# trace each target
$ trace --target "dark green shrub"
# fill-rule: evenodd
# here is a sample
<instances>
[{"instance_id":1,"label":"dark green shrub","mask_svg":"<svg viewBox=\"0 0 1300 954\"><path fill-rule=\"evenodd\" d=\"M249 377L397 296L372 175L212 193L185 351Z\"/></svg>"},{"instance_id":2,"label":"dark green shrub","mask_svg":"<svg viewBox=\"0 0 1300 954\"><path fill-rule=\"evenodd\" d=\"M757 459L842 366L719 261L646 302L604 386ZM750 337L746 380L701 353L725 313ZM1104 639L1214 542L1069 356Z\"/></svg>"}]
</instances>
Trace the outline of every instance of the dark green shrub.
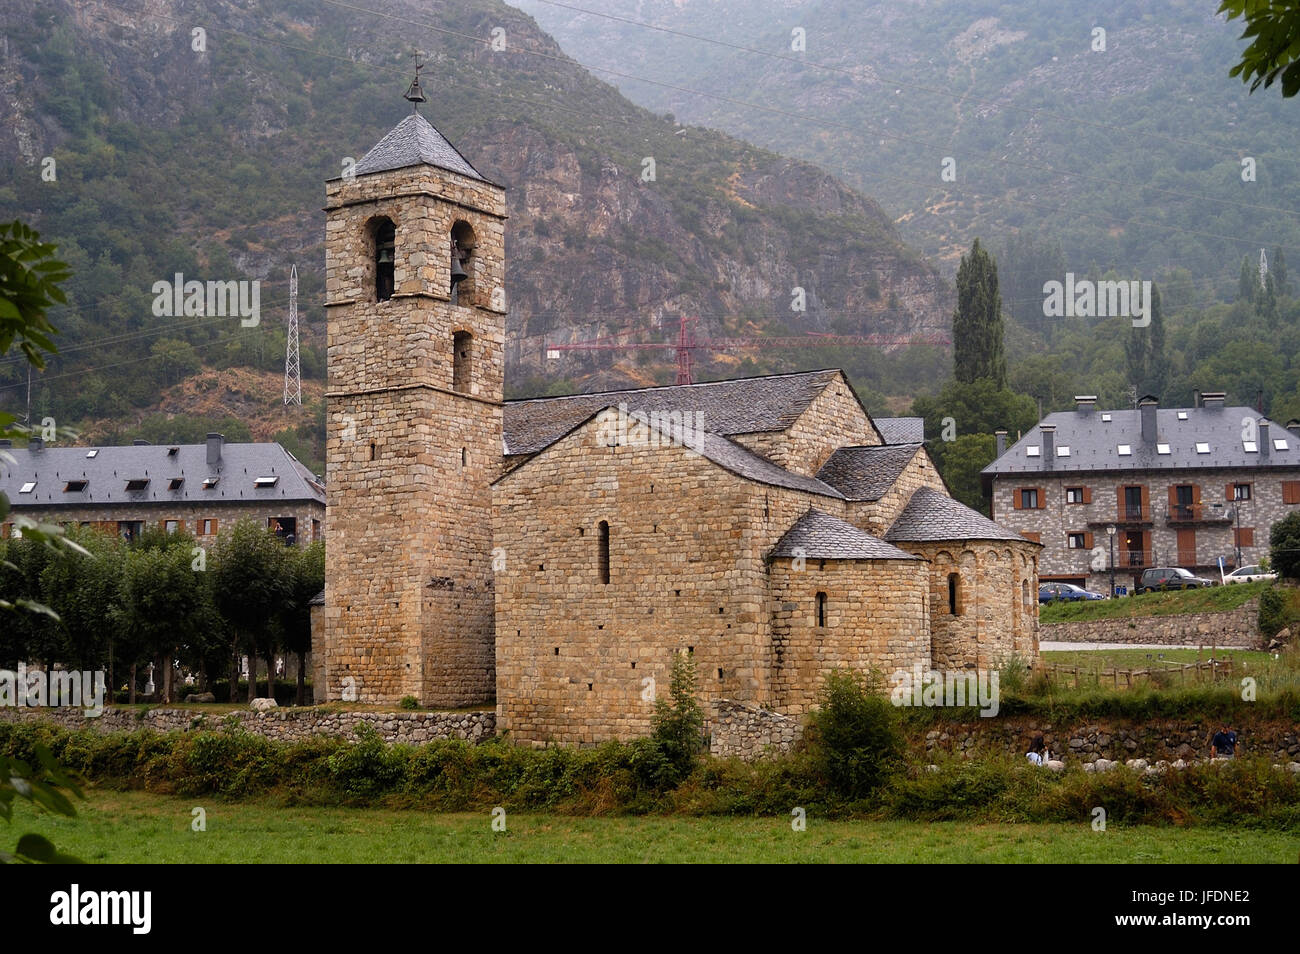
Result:
<instances>
[{"instance_id":1,"label":"dark green shrub","mask_svg":"<svg viewBox=\"0 0 1300 954\"><path fill-rule=\"evenodd\" d=\"M418 699L412 695L408 695L401 698L399 702L399 707L404 710L415 710L419 709Z\"/></svg>"},{"instance_id":2,"label":"dark green shrub","mask_svg":"<svg viewBox=\"0 0 1300 954\"><path fill-rule=\"evenodd\" d=\"M1270 561L1282 579L1300 579L1300 511L1295 511L1273 524L1270 531Z\"/></svg>"},{"instance_id":3,"label":"dark green shrub","mask_svg":"<svg viewBox=\"0 0 1300 954\"><path fill-rule=\"evenodd\" d=\"M672 703L662 698L656 698L651 741L656 753L646 746L640 746L634 757L637 773L650 784L657 787L671 787L689 775L695 766L702 748L703 713L695 697L697 676L693 653L678 653L672 664L669 695Z\"/></svg>"},{"instance_id":4,"label":"dark green shrub","mask_svg":"<svg viewBox=\"0 0 1300 954\"><path fill-rule=\"evenodd\" d=\"M1287 625L1287 602L1279 587L1274 586L1266 589L1260 594L1258 617L1258 623L1262 636L1270 639Z\"/></svg>"},{"instance_id":5,"label":"dark green shrub","mask_svg":"<svg viewBox=\"0 0 1300 954\"><path fill-rule=\"evenodd\" d=\"M362 722L356 729L359 742L345 746L327 758L327 764L332 780L348 799L367 799L395 790L405 778L409 760L409 750L403 746L386 744L376 729Z\"/></svg>"},{"instance_id":6,"label":"dark green shrub","mask_svg":"<svg viewBox=\"0 0 1300 954\"><path fill-rule=\"evenodd\" d=\"M858 799L871 793L890 777L902 761L903 743L897 711L876 684L853 672L837 670L828 675L819 709L812 714L809 724L810 740L819 765L835 791L847 798Z\"/></svg>"}]
</instances>

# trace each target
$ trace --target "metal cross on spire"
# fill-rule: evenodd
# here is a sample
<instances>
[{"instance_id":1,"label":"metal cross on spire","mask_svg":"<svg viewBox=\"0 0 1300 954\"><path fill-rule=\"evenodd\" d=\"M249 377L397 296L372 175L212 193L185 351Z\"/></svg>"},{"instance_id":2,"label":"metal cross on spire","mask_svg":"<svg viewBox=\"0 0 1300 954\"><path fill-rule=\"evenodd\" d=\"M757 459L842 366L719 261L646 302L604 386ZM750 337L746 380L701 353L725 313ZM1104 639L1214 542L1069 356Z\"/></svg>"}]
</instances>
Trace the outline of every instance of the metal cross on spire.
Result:
<instances>
[{"instance_id":1,"label":"metal cross on spire","mask_svg":"<svg viewBox=\"0 0 1300 954\"><path fill-rule=\"evenodd\" d=\"M427 101L420 85L420 71L425 65L419 61L419 55L417 51L413 56L415 60L414 67L415 76L403 97L413 103L413 111L417 113L419 104Z\"/></svg>"}]
</instances>

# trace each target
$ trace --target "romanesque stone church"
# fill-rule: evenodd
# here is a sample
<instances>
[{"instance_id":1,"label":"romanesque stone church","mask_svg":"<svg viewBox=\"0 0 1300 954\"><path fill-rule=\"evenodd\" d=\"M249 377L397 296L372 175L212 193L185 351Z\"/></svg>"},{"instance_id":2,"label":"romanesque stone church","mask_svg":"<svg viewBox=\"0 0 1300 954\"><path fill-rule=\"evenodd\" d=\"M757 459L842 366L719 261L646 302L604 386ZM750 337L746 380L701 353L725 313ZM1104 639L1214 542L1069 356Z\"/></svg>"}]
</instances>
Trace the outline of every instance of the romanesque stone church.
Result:
<instances>
[{"instance_id":1,"label":"romanesque stone church","mask_svg":"<svg viewBox=\"0 0 1300 954\"><path fill-rule=\"evenodd\" d=\"M318 699L392 704L410 695L426 706L455 707L496 702L499 729L524 742L594 743L647 733L656 693L666 691L674 653L693 653L705 712L724 697L795 715L809 709L830 669L991 668L1010 656L1037 657L1037 545L951 499L916 430L906 419L873 421L842 371L832 369L687 385L504 402L506 201L503 187L487 180L418 111L402 120L346 176L327 183L328 442L327 447L327 579L323 612L313 633Z\"/></svg>"}]
</instances>

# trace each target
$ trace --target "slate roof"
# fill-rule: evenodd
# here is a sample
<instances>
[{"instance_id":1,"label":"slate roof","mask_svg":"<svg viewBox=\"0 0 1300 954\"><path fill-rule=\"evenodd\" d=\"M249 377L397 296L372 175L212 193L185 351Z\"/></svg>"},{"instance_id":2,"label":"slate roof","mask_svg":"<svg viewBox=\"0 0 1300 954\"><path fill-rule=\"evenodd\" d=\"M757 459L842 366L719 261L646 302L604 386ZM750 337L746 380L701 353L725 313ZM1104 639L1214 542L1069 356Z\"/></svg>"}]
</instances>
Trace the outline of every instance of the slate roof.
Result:
<instances>
[{"instance_id":1,"label":"slate roof","mask_svg":"<svg viewBox=\"0 0 1300 954\"><path fill-rule=\"evenodd\" d=\"M682 385L612 391L506 402L503 415L503 439L507 456L532 453L545 448L604 407L626 404L630 412L657 413L676 411L701 415L700 425L711 434L726 435L779 431L788 428L839 373L838 369Z\"/></svg>"},{"instance_id":2,"label":"slate roof","mask_svg":"<svg viewBox=\"0 0 1300 954\"><path fill-rule=\"evenodd\" d=\"M912 560L920 559L842 520L811 507L781 538L769 554L769 558L802 556L811 559L869 559Z\"/></svg>"},{"instance_id":3,"label":"slate roof","mask_svg":"<svg viewBox=\"0 0 1300 954\"><path fill-rule=\"evenodd\" d=\"M308 606L314 606L318 605L322 606L325 605L325 590L323 589L309 601Z\"/></svg>"},{"instance_id":4,"label":"slate roof","mask_svg":"<svg viewBox=\"0 0 1300 954\"><path fill-rule=\"evenodd\" d=\"M908 503L885 535L885 540L893 542L935 542L955 540L1003 540L1027 542L1025 538L1001 526L955 500L929 487L923 487L915 491Z\"/></svg>"},{"instance_id":5,"label":"slate roof","mask_svg":"<svg viewBox=\"0 0 1300 954\"><path fill-rule=\"evenodd\" d=\"M192 504L264 501L313 501L325 504L325 489L311 472L277 443L224 443L219 465L208 467L206 445L143 445L87 447L0 448L0 487L16 510L25 507L91 506L121 504ZM257 477L279 477L273 486L255 487ZM142 490L126 490L128 480L149 480ZM81 491L65 489L72 480L87 482ZM209 489L203 488L204 479L215 476L221 478ZM169 489L173 478L184 478L177 490ZM19 492L30 481L36 484L30 493Z\"/></svg>"},{"instance_id":6,"label":"slate roof","mask_svg":"<svg viewBox=\"0 0 1300 954\"><path fill-rule=\"evenodd\" d=\"M922 447L918 443L878 446L856 446L837 449L819 470L817 477L840 492L849 500L862 501L878 501L893 485L907 465Z\"/></svg>"},{"instance_id":7,"label":"slate roof","mask_svg":"<svg viewBox=\"0 0 1300 954\"><path fill-rule=\"evenodd\" d=\"M1273 467L1300 467L1300 438L1276 422L1269 421L1269 443L1266 456L1256 441L1257 452L1246 452L1242 441L1243 419L1258 421L1261 416L1252 407L1157 408L1156 412L1157 439L1149 443L1142 439L1139 409L1071 411L1050 414L982 472L987 477L1027 473L1204 469L1231 469ZM1069 447L1069 457L1053 455L1050 469L1042 453L1042 424L1055 425L1054 448ZM1196 442L1208 443L1209 453L1196 453ZM1119 455L1119 444L1129 444L1131 455ZM1169 454L1158 454L1157 443L1169 444ZM1027 447L1040 447L1038 457L1028 457ZM1273 446L1274 440L1285 440L1285 450ZM1111 416L1111 422L1102 421L1103 413ZM1186 420L1178 420L1179 413L1186 415Z\"/></svg>"},{"instance_id":8,"label":"slate roof","mask_svg":"<svg viewBox=\"0 0 1300 954\"><path fill-rule=\"evenodd\" d=\"M431 165L482 181L486 181L449 141L420 114L412 113L406 117L367 152L354 169L357 175L393 170L423 164Z\"/></svg>"},{"instance_id":9,"label":"slate roof","mask_svg":"<svg viewBox=\"0 0 1300 954\"><path fill-rule=\"evenodd\" d=\"M924 443L924 417L879 417L873 419L886 444Z\"/></svg>"}]
</instances>

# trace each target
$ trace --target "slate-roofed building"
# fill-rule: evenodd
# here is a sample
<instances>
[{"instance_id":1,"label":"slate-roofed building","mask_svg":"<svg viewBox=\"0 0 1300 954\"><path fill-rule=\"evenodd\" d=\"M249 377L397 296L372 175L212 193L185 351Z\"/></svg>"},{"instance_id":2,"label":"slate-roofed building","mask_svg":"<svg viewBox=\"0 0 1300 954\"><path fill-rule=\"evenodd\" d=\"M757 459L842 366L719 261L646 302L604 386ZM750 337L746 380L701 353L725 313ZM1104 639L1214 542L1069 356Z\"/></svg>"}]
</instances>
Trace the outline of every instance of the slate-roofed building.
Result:
<instances>
[{"instance_id":1,"label":"slate-roofed building","mask_svg":"<svg viewBox=\"0 0 1300 954\"><path fill-rule=\"evenodd\" d=\"M466 705L495 697L499 729L525 742L595 743L645 734L677 652L694 654L705 712L724 697L800 714L813 704L830 669L988 668L1015 653L1036 655L1036 600L1021 614L1021 593L1036 592L1037 544L1007 532L952 500L927 453L919 419L874 423L842 371L836 369L508 402L503 400L504 297L491 294L504 277L503 192L436 148L411 145L429 132L409 117L358 165L356 178L329 182L327 213L327 312L329 316L329 548L324 605L314 640L318 698L390 703L410 694L426 705Z\"/></svg>"},{"instance_id":2,"label":"slate-roofed building","mask_svg":"<svg viewBox=\"0 0 1300 954\"><path fill-rule=\"evenodd\" d=\"M12 505L11 516L0 528L5 537L13 531L14 517L23 516L55 523L96 527L131 539L146 526L157 526L169 531L186 531L201 539L215 536L224 525L247 518L265 523L289 543L320 540L325 516L325 491L319 479L278 443L226 443L220 434L209 434L204 444L76 447L47 446L38 438L22 449L0 443L0 487Z\"/></svg>"},{"instance_id":3,"label":"slate-roofed building","mask_svg":"<svg viewBox=\"0 0 1300 954\"><path fill-rule=\"evenodd\" d=\"M1112 569L1112 526L1115 585L1133 587L1146 566L1180 566L1218 579L1220 557L1227 568L1255 564L1267 555L1270 526L1300 504L1300 434L1262 417L1253 408L1225 406L1225 394L1205 392L1193 408L1160 408L1156 397L1143 397L1137 409L1097 410L1094 397L1076 397L1076 410L1050 414L982 471L986 489L992 496L992 513L999 523L1043 544L1039 578L1077 583L1100 592L1108 592Z\"/></svg>"}]
</instances>

